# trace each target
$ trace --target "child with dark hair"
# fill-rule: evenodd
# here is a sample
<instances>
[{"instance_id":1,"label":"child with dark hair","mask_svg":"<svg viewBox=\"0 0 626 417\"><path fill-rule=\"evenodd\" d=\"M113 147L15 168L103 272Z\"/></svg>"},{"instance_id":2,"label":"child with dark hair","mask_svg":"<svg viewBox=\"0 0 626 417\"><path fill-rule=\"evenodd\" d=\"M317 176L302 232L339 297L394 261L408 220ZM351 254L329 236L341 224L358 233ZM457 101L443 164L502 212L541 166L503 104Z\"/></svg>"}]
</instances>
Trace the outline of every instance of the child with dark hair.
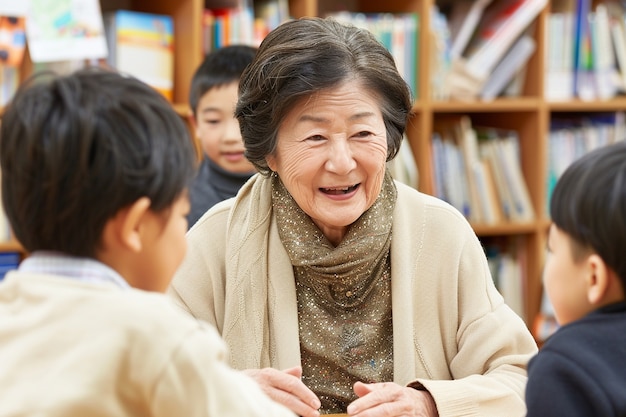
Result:
<instances>
[{"instance_id":1,"label":"child with dark hair","mask_svg":"<svg viewBox=\"0 0 626 417\"><path fill-rule=\"evenodd\" d=\"M529 416L626 416L626 306L624 290L626 286L626 183L626 143L622 142L590 152L571 164L559 180L552 195L550 210L552 221L548 241L549 252L544 273L544 286L561 327L548 340L536 356L529 362L526 400Z\"/></svg>"},{"instance_id":2,"label":"child with dark hair","mask_svg":"<svg viewBox=\"0 0 626 417\"><path fill-rule=\"evenodd\" d=\"M256 48L244 45L229 45L216 50L208 54L193 76L190 93L190 105L192 110L191 121L201 145L203 156L196 178L190 187L191 210L188 218L190 227L210 208L218 202L234 196L255 171L253 166L244 155L244 147L238 121L233 115L238 96L238 85L241 74L255 56Z\"/></svg>"},{"instance_id":3,"label":"child with dark hair","mask_svg":"<svg viewBox=\"0 0 626 417\"><path fill-rule=\"evenodd\" d=\"M0 130L0 162L2 177L2 200L13 232L30 255L0 283L0 355L2 359L0 415L92 416L293 416L288 410L270 401L252 379L226 366L227 351L217 332L207 324L190 318L171 303L163 293L186 252L185 237L189 207L187 186L194 174L195 150L183 121L159 93L138 80L94 68L63 77L39 76L22 86L3 115Z\"/></svg>"}]
</instances>

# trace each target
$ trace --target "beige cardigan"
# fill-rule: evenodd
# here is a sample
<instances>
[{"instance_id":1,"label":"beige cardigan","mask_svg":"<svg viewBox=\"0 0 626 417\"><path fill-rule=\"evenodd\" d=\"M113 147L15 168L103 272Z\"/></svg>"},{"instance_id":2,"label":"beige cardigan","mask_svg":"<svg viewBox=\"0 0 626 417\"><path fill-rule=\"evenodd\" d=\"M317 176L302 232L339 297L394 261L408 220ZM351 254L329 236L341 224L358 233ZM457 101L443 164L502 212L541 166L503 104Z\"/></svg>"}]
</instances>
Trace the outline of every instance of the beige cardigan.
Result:
<instances>
[{"instance_id":1,"label":"beige cardigan","mask_svg":"<svg viewBox=\"0 0 626 417\"><path fill-rule=\"evenodd\" d=\"M460 213L445 203L397 182L398 196L393 221L391 256L394 351L394 381L403 385L417 381L425 386L435 398L440 416L521 416L525 414L524 395L527 361L538 349L523 321L506 305L494 286L483 250L471 227ZM190 313L215 325L231 350L230 362L237 369L272 367L282 369L300 364L296 295L292 266L279 238L271 207L270 180L257 174L242 188L237 197L220 203L206 213L188 233L188 253L168 292Z\"/></svg>"}]
</instances>

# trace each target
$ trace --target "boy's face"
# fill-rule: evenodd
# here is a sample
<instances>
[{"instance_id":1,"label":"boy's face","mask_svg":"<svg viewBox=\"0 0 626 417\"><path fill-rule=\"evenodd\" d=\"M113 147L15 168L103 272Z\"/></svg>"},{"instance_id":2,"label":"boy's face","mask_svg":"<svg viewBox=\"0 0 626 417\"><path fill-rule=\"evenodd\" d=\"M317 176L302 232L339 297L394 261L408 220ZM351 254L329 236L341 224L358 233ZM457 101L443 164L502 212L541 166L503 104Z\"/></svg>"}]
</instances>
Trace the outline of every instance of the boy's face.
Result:
<instances>
[{"instance_id":1,"label":"boy's face","mask_svg":"<svg viewBox=\"0 0 626 417\"><path fill-rule=\"evenodd\" d=\"M229 84L212 88L205 93L200 99L195 113L196 134L201 143L204 153L221 168L234 173L249 173L254 172L254 166L244 157L244 147L238 122L234 115L234 111L238 96L238 82L233 82Z\"/></svg>"},{"instance_id":2,"label":"boy's face","mask_svg":"<svg viewBox=\"0 0 626 417\"><path fill-rule=\"evenodd\" d=\"M162 213L148 212L149 218L144 227L146 235L144 240L145 250L141 260L142 265L138 265L141 272L138 276L145 277L146 282L142 289L160 292L165 292L176 270L180 265L186 253L187 245L185 236L188 229L187 218L190 209L189 194L185 191L182 196L177 199L170 209Z\"/></svg>"},{"instance_id":3,"label":"boy's face","mask_svg":"<svg viewBox=\"0 0 626 417\"><path fill-rule=\"evenodd\" d=\"M573 256L572 247L573 242L571 237L553 224L550 228L548 243L549 251L544 270L544 287L553 306L556 318L561 326L577 320L591 312L594 308L589 302L587 296L587 278L590 271L586 259L575 260Z\"/></svg>"}]
</instances>

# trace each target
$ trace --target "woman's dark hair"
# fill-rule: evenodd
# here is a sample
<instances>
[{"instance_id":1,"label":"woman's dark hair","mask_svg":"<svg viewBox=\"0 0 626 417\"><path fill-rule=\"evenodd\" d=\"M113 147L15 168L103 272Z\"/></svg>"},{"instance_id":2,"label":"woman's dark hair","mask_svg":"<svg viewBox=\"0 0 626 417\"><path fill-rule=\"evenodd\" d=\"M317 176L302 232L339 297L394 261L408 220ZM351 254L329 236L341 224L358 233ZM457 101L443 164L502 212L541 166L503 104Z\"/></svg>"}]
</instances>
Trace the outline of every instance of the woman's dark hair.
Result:
<instances>
[{"instance_id":1,"label":"woman's dark hair","mask_svg":"<svg viewBox=\"0 0 626 417\"><path fill-rule=\"evenodd\" d=\"M195 152L188 130L169 102L155 90L137 79L123 76L110 71L90 69L80 71L68 76L38 75L26 82L18 91L3 115L0 130L0 164L2 175L2 201L13 232L27 251L54 250L77 256L93 257L97 251L105 223L120 210L144 196L150 198L152 211L165 213L180 196L195 174Z\"/></svg>"},{"instance_id":2,"label":"woman's dark hair","mask_svg":"<svg viewBox=\"0 0 626 417\"><path fill-rule=\"evenodd\" d=\"M242 75L239 88L240 95L235 114L239 121L246 150L246 156L261 173L269 174L266 157L275 151L277 143L277 134L281 123L297 101L325 89L333 88L346 81L354 79L379 98L387 135L388 147L387 160L391 160L398 152L412 105L410 89L397 70L393 57L383 45L368 31L354 26L342 24L330 18L325 19L312 17L285 22L268 34L261 44L254 61L247 68Z\"/></svg>"},{"instance_id":3,"label":"woman's dark hair","mask_svg":"<svg viewBox=\"0 0 626 417\"><path fill-rule=\"evenodd\" d=\"M550 204L550 216L555 225L575 241L573 253L574 259L579 259L581 255L590 250L596 252L610 268L618 274L625 289L626 287L626 258L623 253L626 246L626 142L620 142L588 153L571 164L560 177L554 189Z\"/></svg>"}]
</instances>

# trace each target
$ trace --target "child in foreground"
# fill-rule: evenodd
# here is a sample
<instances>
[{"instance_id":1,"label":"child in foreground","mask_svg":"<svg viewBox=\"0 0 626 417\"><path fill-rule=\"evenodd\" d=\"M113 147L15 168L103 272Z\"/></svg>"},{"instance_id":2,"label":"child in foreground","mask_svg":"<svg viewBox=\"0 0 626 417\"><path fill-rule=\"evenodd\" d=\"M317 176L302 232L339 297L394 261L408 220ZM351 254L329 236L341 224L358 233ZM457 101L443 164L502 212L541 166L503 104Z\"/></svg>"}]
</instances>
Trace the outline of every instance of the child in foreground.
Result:
<instances>
[{"instance_id":1,"label":"child in foreground","mask_svg":"<svg viewBox=\"0 0 626 417\"><path fill-rule=\"evenodd\" d=\"M63 77L41 76L22 86L4 113L0 130L0 162L2 177L2 200L13 231L30 256L0 284L0 415L7 416L208 416L294 416L285 408L269 400L252 379L228 367L226 346L213 328L182 313L163 294L185 254L188 206L187 186L194 174L194 149L184 123L161 95L140 81L94 68Z\"/></svg>"},{"instance_id":2,"label":"child in foreground","mask_svg":"<svg viewBox=\"0 0 626 417\"><path fill-rule=\"evenodd\" d=\"M550 337L536 356L529 362L526 398L529 416L626 416L626 306L624 290L626 286L626 170L626 143L621 142L589 153L573 163L560 178L553 192L550 208L552 221L548 241L549 253L544 273L544 285L561 327Z\"/></svg>"},{"instance_id":3,"label":"child in foreground","mask_svg":"<svg viewBox=\"0 0 626 417\"><path fill-rule=\"evenodd\" d=\"M244 45L230 45L215 50L208 54L194 74L191 84L189 102L192 112L190 120L202 149L202 158L197 175L189 189L191 208L188 218L190 227L210 208L221 201L234 196L255 171L254 167L245 156L243 142L238 121L233 114L238 97L239 80L244 70L252 61L256 53L256 47Z\"/></svg>"}]
</instances>

